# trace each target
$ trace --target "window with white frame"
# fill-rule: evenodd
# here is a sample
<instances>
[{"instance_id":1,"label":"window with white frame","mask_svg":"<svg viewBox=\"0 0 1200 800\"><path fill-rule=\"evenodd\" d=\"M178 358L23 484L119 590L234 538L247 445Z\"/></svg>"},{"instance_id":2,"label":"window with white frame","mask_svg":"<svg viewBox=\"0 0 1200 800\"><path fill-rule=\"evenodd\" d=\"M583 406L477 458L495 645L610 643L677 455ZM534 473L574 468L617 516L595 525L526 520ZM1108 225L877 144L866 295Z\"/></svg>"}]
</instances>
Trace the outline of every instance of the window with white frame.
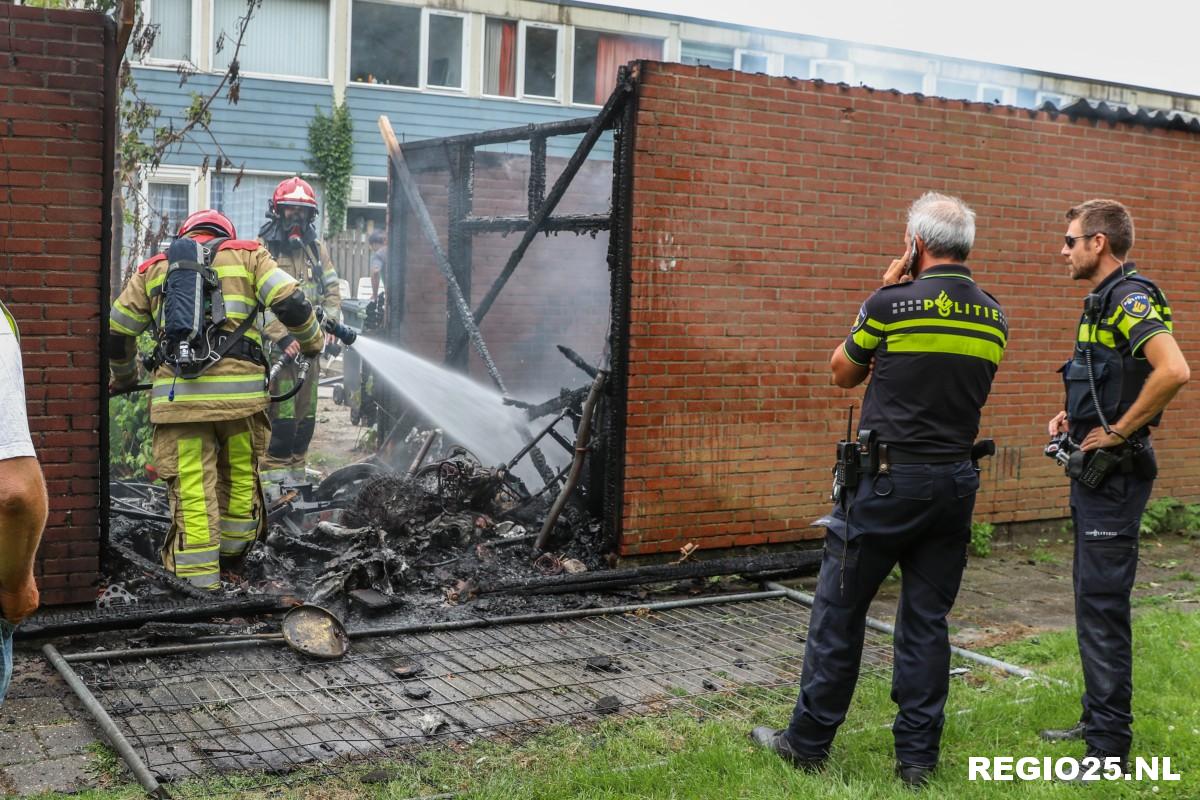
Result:
<instances>
[{"instance_id":1,"label":"window with white frame","mask_svg":"<svg viewBox=\"0 0 1200 800\"><path fill-rule=\"evenodd\" d=\"M464 45L466 38L466 19L465 15L428 10L427 14L426 59L426 85L435 88L464 89L467 50Z\"/></svg>"},{"instance_id":2,"label":"window with white frame","mask_svg":"<svg viewBox=\"0 0 1200 800\"><path fill-rule=\"evenodd\" d=\"M192 0L146 0L143 11L147 25L155 27L154 42L146 56L149 61L192 62Z\"/></svg>"},{"instance_id":3,"label":"window with white frame","mask_svg":"<svg viewBox=\"0 0 1200 800\"><path fill-rule=\"evenodd\" d=\"M939 96L949 99L970 100L975 100L980 90L979 85L971 82L940 78L936 81L936 91Z\"/></svg>"},{"instance_id":4,"label":"window with white frame","mask_svg":"<svg viewBox=\"0 0 1200 800\"><path fill-rule=\"evenodd\" d=\"M892 89L907 93L916 93L923 91L924 79L924 74L915 71L872 66L860 66L856 70L857 82L876 89L885 90Z\"/></svg>"},{"instance_id":5,"label":"window with white frame","mask_svg":"<svg viewBox=\"0 0 1200 800\"><path fill-rule=\"evenodd\" d=\"M734 50L730 48L708 43L683 40L681 44L681 63L688 65L708 66L718 69L732 69L734 65Z\"/></svg>"},{"instance_id":6,"label":"window with white frame","mask_svg":"<svg viewBox=\"0 0 1200 800\"><path fill-rule=\"evenodd\" d=\"M616 86L618 68L628 62L643 59L661 60L663 56L663 41L658 39L587 30L577 28L574 33L573 74L572 101L577 104L603 105Z\"/></svg>"},{"instance_id":7,"label":"window with white frame","mask_svg":"<svg viewBox=\"0 0 1200 800\"><path fill-rule=\"evenodd\" d=\"M328 74L330 0L271 0L258 7L246 31L239 54L240 70L246 73L325 79ZM241 19L246 14L246 0L213 0L213 69L226 70L234 51Z\"/></svg>"},{"instance_id":8,"label":"window with white frame","mask_svg":"<svg viewBox=\"0 0 1200 800\"><path fill-rule=\"evenodd\" d=\"M483 94L502 97L515 97L518 54L518 21L488 17L484 23Z\"/></svg>"},{"instance_id":9,"label":"window with white frame","mask_svg":"<svg viewBox=\"0 0 1200 800\"><path fill-rule=\"evenodd\" d=\"M991 84L981 84L976 99L983 102L1011 105L1015 104L1016 88L1002 86Z\"/></svg>"},{"instance_id":10,"label":"window with white frame","mask_svg":"<svg viewBox=\"0 0 1200 800\"><path fill-rule=\"evenodd\" d=\"M518 60L519 96L524 98L558 100L560 96L559 77L561 73L562 53L562 26L521 21L520 28Z\"/></svg>"},{"instance_id":11,"label":"window with white frame","mask_svg":"<svg viewBox=\"0 0 1200 800\"><path fill-rule=\"evenodd\" d=\"M807 77L810 72L810 60L808 57L789 54L784 54L783 75L794 77Z\"/></svg>"},{"instance_id":12,"label":"window with white frame","mask_svg":"<svg viewBox=\"0 0 1200 800\"><path fill-rule=\"evenodd\" d=\"M142 203L137 212L140 218L137 225L123 225L124 248L137 260L141 260L165 249L173 239L179 227L189 214L198 209L200 202L195 170L185 167L161 166L154 174L145 176L142 182Z\"/></svg>"},{"instance_id":13,"label":"window with white frame","mask_svg":"<svg viewBox=\"0 0 1200 800\"><path fill-rule=\"evenodd\" d=\"M352 9L350 60L351 67L350 80L356 82L417 88L420 84L421 23L422 11L419 7L355 0Z\"/></svg>"},{"instance_id":14,"label":"window with white frame","mask_svg":"<svg viewBox=\"0 0 1200 800\"><path fill-rule=\"evenodd\" d=\"M750 73L762 73L770 75L783 75L783 59L782 54L760 51L737 49L735 53L735 69Z\"/></svg>"},{"instance_id":15,"label":"window with white frame","mask_svg":"<svg viewBox=\"0 0 1200 800\"><path fill-rule=\"evenodd\" d=\"M854 79L854 64L845 61L826 59L817 59L810 62L810 77L832 83L851 83Z\"/></svg>"},{"instance_id":16,"label":"window with white frame","mask_svg":"<svg viewBox=\"0 0 1200 800\"><path fill-rule=\"evenodd\" d=\"M1034 107L1040 109L1048 102L1052 104L1059 109L1064 108L1071 104L1072 99L1066 95L1052 92L1038 91L1035 97Z\"/></svg>"},{"instance_id":17,"label":"window with white frame","mask_svg":"<svg viewBox=\"0 0 1200 800\"><path fill-rule=\"evenodd\" d=\"M466 44L469 39L466 14L367 0L354 0L352 10L350 58L350 81L410 88L464 89L468 51Z\"/></svg>"},{"instance_id":18,"label":"window with white frame","mask_svg":"<svg viewBox=\"0 0 1200 800\"><path fill-rule=\"evenodd\" d=\"M212 208L227 216L237 229L238 237L244 239L255 239L266 220L269 201L277 185L290 175L242 175L240 179L234 174L210 174L210 204ZM317 193L318 203L321 208L323 195L319 184L310 178L306 178ZM318 216L317 229L322 231L322 217Z\"/></svg>"}]
</instances>

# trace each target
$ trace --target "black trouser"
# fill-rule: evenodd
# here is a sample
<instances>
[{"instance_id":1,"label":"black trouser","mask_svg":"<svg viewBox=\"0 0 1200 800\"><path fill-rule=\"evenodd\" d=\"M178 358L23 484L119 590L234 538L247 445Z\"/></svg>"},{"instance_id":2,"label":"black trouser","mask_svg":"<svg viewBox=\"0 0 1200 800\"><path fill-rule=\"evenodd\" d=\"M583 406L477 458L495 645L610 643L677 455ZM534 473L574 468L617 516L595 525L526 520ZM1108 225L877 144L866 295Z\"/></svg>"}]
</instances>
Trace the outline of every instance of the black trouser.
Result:
<instances>
[{"instance_id":1,"label":"black trouser","mask_svg":"<svg viewBox=\"0 0 1200 800\"><path fill-rule=\"evenodd\" d=\"M869 477L859 486L849 512L849 525L840 507L831 517L811 618L798 699L786 734L794 750L808 758L826 757L838 728L845 718L859 673L868 608L881 583L898 563L902 576L900 600L895 622L892 698L899 708L893 727L896 755L903 764L936 765L949 680L950 652L946 617L956 598L965 564L978 477L970 461L935 465L892 465L890 476Z\"/></svg>"},{"instance_id":2,"label":"black trouser","mask_svg":"<svg viewBox=\"0 0 1200 800\"><path fill-rule=\"evenodd\" d=\"M1119 472L1109 476L1095 491L1072 480L1071 509L1075 530L1073 573L1076 628L1085 686L1081 721L1086 725L1085 738L1088 746L1113 754L1128 755L1132 739L1132 646L1130 596L1136 574L1140 520L1153 486L1153 478Z\"/></svg>"}]
</instances>

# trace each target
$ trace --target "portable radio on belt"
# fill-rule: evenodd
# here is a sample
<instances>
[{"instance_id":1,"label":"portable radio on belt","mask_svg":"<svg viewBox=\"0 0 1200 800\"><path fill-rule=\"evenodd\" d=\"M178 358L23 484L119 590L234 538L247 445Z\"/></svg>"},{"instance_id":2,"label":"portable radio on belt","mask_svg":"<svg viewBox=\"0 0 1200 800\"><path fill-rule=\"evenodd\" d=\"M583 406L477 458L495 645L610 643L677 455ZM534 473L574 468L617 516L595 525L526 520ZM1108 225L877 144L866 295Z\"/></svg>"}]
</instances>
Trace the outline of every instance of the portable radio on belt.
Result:
<instances>
[{"instance_id":1,"label":"portable radio on belt","mask_svg":"<svg viewBox=\"0 0 1200 800\"><path fill-rule=\"evenodd\" d=\"M833 483L831 499L835 503L839 502L857 487L862 476L872 474L877 466L877 438L874 431L860 429L857 441L852 439L854 406L850 405L848 412L846 438L837 443L837 456L833 471Z\"/></svg>"}]
</instances>

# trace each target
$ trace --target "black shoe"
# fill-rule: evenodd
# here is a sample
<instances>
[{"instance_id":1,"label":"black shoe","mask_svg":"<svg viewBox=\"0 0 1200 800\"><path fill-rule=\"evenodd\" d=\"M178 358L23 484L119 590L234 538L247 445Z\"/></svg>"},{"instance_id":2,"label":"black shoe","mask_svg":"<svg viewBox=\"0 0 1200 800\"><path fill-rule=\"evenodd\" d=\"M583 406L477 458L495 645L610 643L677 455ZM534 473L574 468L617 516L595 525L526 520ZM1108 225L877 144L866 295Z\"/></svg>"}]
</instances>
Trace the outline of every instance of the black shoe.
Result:
<instances>
[{"instance_id":1,"label":"black shoe","mask_svg":"<svg viewBox=\"0 0 1200 800\"><path fill-rule=\"evenodd\" d=\"M1088 745L1084 758L1096 758L1099 762L1102 775L1108 763L1107 759L1118 758L1123 775L1130 772L1129 757L1128 752L1120 753L1108 752L1094 746Z\"/></svg>"},{"instance_id":2,"label":"black shoe","mask_svg":"<svg viewBox=\"0 0 1200 800\"><path fill-rule=\"evenodd\" d=\"M784 730L771 728L766 726L760 726L754 728L750 733L750 738L755 744L772 751L795 767L808 772L816 772L824 766L826 758L806 756L798 753L793 749L784 735Z\"/></svg>"},{"instance_id":3,"label":"black shoe","mask_svg":"<svg viewBox=\"0 0 1200 800\"><path fill-rule=\"evenodd\" d=\"M1082 740L1086 732L1086 725L1081 721L1071 728L1065 729L1048 729L1040 731L1040 736L1043 740L1053 742L1076 740Z\"/></svg>"},{"instance_id":4,"label":"black shoe","mask_svg":"<svg viewBox=\"0 0 1200 800\"><path fill-rule=\"evenodd\" d=\"M896 772L902 783L910 788L917 789L923 788L931 779L936 767L923 765L896 763Z\"/></svg>"},{"instance_id":5,"label":"black shoe","mask_svg":"<svg viewBox=\"0 0 1200 800\"><path fill-rule=\"evenodd\" d=\"M1119 759L1122 776L1130 774L1128 754L1110 753L1089 745L1086 750L1083 759L1080 759L1080 771L1073 779L1061 781L1074 784L1083 783L1094 783L1112 779L1111 772L1106 759L1115 758ZM1094 759L1099 760L1099 770L1093 770L1090 762L1085 763L1085 759ZM1083 777L1084 773L1090 771L1094 777L1085 781Z\"/></svg>"}]
</instances>

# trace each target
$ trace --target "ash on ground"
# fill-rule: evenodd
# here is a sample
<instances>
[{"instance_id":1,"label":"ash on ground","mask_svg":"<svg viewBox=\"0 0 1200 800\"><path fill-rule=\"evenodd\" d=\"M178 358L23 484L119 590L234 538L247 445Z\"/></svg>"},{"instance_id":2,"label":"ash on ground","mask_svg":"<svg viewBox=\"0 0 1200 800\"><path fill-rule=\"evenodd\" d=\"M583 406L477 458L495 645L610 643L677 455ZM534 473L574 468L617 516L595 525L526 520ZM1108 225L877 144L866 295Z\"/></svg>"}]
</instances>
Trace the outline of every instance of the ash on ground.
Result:
<instances>
[{"instance_id":1,"label":"ash on ground","mask_svg":"<svg viewBox=\"0 0 1200 800\"><path fill-rule=\"evenodd\" d=\"M271 592L286 592L305 587L299 594L311 603L328 604L357 590L368 590L388 598L414 593L436 592L448 603L462 602L474 596L479 589L504 580L602 569L607 565L599 521L591 519L575 505L568 503L557 520L546 556L533 552L533 542L550 508L551 497L531 497L522 484L504 470L487 468L461 449L450 457L427 466L411 477L389 472L368 480L341 514L340 523L323 521L310 528L275 525L249 556L243 575L247 582Z\"/></svg>"}]
</instances>

